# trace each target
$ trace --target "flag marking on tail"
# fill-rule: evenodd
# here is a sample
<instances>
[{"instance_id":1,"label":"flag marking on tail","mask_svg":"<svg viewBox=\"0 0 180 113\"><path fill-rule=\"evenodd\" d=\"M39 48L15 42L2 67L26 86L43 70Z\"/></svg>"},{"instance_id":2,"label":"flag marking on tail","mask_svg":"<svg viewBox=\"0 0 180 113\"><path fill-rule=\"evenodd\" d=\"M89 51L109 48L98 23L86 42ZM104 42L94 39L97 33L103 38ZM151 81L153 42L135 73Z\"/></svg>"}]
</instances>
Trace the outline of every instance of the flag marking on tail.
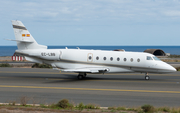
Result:
<instances>
[{"instance_id":1,"label":"flag marking on tail","mask_svg":"<svg viewBox=\"0 0 180 113\"><path fill-rule=\"evenodd\" d=\"M22 37L25 37L25 34L22 34Z\"/></svg>"},{"instance_id":2,"label":"flag marking on tail","mask_svg":"<svg viewBox=\"0 0 180 113\"><path fill-rule=\"evenodd\" d=\"M30 34L26 34L26 37L30 37Z\"/></svg>"},{"instance_id":3,"label":"flag marking on tail","mask_svg":"<svg viewBox=\"0 0 180 113\"><path fill-rule=\"evenodd\" d=\"M22 37L30 37L30 34L22 34Z\"/></svg>"}]
</instances>

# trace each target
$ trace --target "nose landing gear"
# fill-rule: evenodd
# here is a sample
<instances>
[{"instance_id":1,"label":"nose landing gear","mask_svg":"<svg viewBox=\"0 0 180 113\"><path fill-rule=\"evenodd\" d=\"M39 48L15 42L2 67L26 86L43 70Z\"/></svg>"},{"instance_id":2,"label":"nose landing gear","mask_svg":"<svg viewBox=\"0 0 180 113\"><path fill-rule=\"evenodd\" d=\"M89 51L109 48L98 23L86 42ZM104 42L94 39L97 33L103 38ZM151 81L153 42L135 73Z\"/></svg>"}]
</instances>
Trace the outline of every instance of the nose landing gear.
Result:
<instances>
[{"instance_id":1,"label":"nose landing gear","mask_svg":"<svg viewBox=\"0 0 180 113\"><path fill-rule=\"evenodd\" d=\"M148 73L146 73L145 76L145 80L150 80L150 76L149 78Z\"/></svg>"}]
</instances>

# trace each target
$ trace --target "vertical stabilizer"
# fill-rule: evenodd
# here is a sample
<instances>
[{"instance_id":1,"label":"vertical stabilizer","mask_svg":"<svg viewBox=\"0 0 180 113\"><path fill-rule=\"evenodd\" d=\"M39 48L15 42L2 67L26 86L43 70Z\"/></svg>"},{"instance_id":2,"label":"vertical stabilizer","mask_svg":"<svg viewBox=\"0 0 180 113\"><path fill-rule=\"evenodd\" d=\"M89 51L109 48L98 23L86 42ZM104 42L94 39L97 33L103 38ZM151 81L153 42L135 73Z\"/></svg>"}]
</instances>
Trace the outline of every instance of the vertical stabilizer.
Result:
<instances>
[{"instance_id":1,"label":"vertical stabilizer","mask_svg":"<svg viewBox=\"0 0 180 113\"><path fill-rule=\"evenodd\" d=\"M12 19L12 23L13 27L16 40L15 41L17 42L17 46L19 50L30 49L47 49L47 46L41 45L38 44L33 37L26 28L21 21L13 20Z\"/></svg>"}]
</instances>

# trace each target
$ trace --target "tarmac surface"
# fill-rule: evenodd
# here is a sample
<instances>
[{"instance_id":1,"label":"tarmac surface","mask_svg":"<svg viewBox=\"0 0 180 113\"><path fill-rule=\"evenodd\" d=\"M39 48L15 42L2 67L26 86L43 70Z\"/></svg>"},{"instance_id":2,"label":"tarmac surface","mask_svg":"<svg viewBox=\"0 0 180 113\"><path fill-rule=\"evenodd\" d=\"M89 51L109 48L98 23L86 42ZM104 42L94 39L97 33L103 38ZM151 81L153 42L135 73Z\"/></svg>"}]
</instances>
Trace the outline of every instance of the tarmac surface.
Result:
<instances>
[{"instance_id":1,"label":"tarmac surface","mask_svg":"<svg viewBox=\"0 0 180 113\"><path fill-rule=\"evenodd\" d=\"M77 80L77 74L71 73L61 73L57 71L50 69L43 69L21 68L0 68L0 103L5 102L5 103L14 101L19 103L23 96L28 97L28 103L32 103L49 104L56 103L60 100L65 98L75 103L79 103L82 102L86 104L90 103L97 104L104 107L115 106L135 107L140 106L146 104L150 104L157 107L161 106L180 107L180 72L176 72L171 74L149 74L151 80L144 80L144 74L135 73L127 74L126 73L120 74L88 74L84 80Z\"/></svg>"}]
</instances>

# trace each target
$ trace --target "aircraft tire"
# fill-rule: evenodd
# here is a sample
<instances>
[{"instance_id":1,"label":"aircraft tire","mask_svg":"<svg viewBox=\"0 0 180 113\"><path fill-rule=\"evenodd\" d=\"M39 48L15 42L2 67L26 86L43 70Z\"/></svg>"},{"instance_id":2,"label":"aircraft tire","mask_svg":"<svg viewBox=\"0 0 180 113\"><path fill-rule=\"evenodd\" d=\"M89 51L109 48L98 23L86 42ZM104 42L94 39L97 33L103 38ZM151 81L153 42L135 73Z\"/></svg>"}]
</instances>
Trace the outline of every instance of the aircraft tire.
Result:
<instances>
[{"instance_id":1,"label":"aircraft tire","mask_svg":"<svg viewBox=\"0 0 180 113\"><path fill-rule=\"evenodd\" d=\"M145 80L150 80L150 77L149 76L145 76Z\"/></svg>"},{"instance_id":2,"label":"aircraft tire","mask_svg":"<svg viewBox=\"0 0 180 113\"><path fill-rule=\"evenodd\" d=\"M79 75L76 77L80 80L82 80L83 79L83 75Z\"/></svg>"}]
</instances>

